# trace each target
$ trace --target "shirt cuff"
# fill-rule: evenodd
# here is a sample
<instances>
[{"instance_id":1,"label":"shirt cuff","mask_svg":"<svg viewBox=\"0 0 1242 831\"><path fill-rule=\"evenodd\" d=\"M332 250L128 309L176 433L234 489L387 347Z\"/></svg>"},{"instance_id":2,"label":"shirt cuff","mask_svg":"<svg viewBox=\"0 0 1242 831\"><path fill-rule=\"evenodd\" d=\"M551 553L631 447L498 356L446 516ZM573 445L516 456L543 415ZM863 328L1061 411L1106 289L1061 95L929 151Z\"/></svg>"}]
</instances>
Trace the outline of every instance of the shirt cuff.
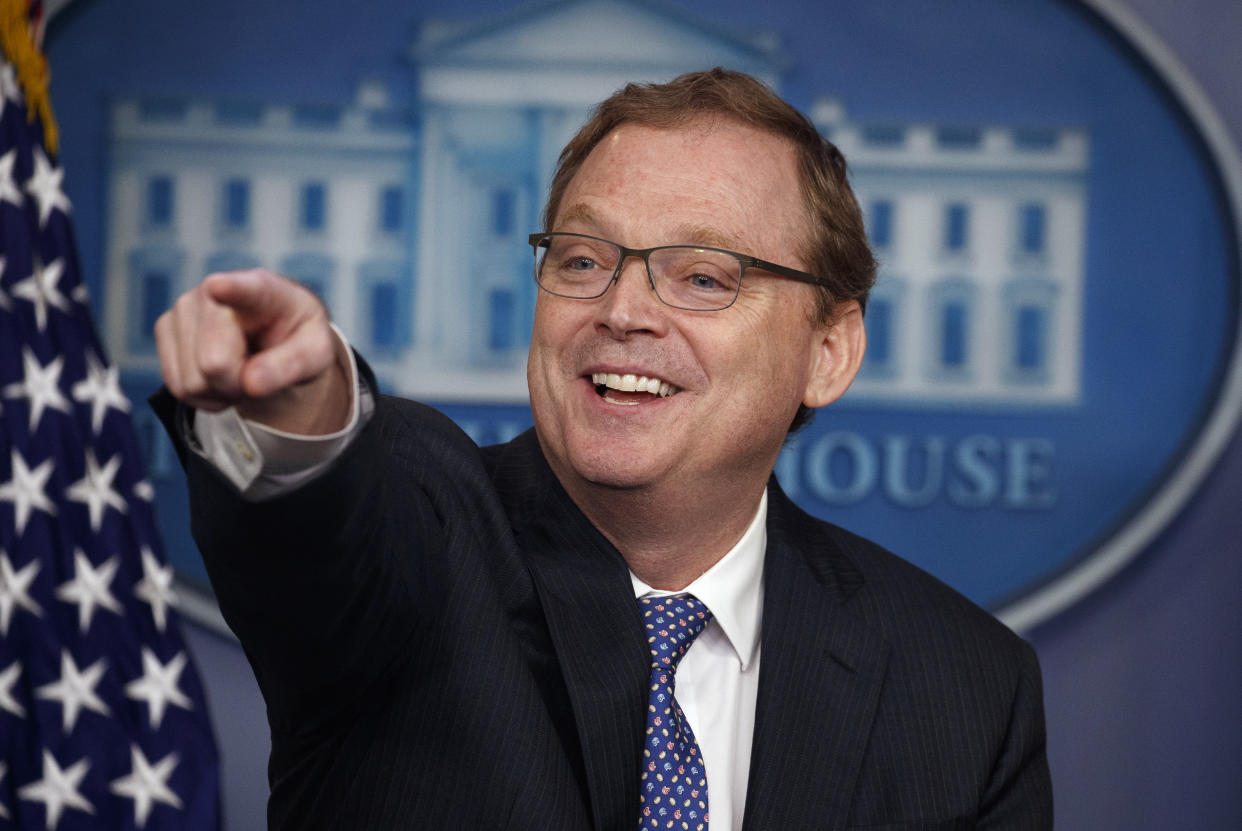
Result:
<instances>
[{"instance_id":1,"label":"shirt cuff","mask_svg":"<svg viewBox=\"0 0 1242 831\"><path fill-rule=\"evenodd\" d=\"M348 356L351 394L350 414L345 427L333 433L322 435L301 435L275 429L242 417L234 407L216 413L196 411L192 429L206 459L249 500L258 501L290 492L320 474L339 456L367 422L374 408L374 398L371 390L360 382L356 358L347 340L336 326L331 327L345 348Z\"/></svg>"}]
</instances>

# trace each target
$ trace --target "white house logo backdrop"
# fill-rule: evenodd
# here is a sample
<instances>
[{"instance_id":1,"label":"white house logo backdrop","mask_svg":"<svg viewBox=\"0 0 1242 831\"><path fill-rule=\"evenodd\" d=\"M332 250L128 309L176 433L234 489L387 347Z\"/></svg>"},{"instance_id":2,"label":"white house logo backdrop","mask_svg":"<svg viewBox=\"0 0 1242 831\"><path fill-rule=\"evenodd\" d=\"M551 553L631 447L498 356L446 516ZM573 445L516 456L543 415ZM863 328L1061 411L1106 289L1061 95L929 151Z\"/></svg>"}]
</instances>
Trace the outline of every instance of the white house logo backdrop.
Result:
<instances>
[{"instance_id":1,"label":"white house logo backdrop","mask_svg":"<svg viewBox=\"0 0 1242 831\"><path fill-rule=\"evenodd\" d=\"M872 537L1023 626L1060 606L1028 600L1092 569L1092 557L1126 558L1142 542L1133 529L1177 508L1168 483L1209 460L1202 433L1231 420L1229 382L1238 314L1237 234L1214 149L1176 95L1103 20L1111 13L1056 2L854 3L754 11L739 3L561 0L516 9L380 2L361 21L337 3L175 5L136 25L122 12L72 22L51 48L66 139L65 166L77 181L75 208L112 359L122 368L131 399L141 400L158 382L152 323L178 294L212 271L261 265L293 276L317 292L390 390L441 406L481 443L506 439L529 426L524 367L535 296L527 234L536 229L556 155L595 102L629 79L666 79L685 70L721 65L757 74L801 108L844 151L882 268L867 314L869 348L862 374L848 395L789 443L776 471L785 489L809 511ZM170 554L188 581L202 578L185 523L184 494L169 448L150 425L149 452ZM86 26L129 52L113 75L60 45ZM103 136L101 157L82 150L77 162L73 142ZM229 31L228 21L244 20L249 35ZM94 104L70 113L74 95Z\"/></svg>"}]
</instances>

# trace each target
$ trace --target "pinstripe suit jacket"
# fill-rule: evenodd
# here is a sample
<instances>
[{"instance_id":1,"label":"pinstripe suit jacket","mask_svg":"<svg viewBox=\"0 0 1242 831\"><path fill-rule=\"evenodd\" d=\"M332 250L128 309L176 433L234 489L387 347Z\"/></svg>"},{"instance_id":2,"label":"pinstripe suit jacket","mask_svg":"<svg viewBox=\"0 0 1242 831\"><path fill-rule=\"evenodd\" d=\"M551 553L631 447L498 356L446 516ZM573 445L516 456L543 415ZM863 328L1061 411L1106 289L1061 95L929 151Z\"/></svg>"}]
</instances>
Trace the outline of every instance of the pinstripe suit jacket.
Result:
<instances>
[{"instance_id":1,"label":"pinstripe suit jacket","mask_svg":"<svg viewBox=\"0 0 1242 831\"><path fill-rule=\"evenodd\" d=\"M631 829L635 823L649 660L625 563L562 491L530 432L505 445L480 449L446 419L421 405L381 397L374 418L329 472L288 496L257 504L245 502L195 454L178 444L190 483L193 529L226 618L243 643L266 701L272 733L270 826L283 829ZM770 487L761 673L744 829L933 828L1050 829L1051 803L1038 666L1031 648L958 594L872 543L803 514L773 482ZM171 424L172 400L156 406Z\"/></svg>"}]
</instances>

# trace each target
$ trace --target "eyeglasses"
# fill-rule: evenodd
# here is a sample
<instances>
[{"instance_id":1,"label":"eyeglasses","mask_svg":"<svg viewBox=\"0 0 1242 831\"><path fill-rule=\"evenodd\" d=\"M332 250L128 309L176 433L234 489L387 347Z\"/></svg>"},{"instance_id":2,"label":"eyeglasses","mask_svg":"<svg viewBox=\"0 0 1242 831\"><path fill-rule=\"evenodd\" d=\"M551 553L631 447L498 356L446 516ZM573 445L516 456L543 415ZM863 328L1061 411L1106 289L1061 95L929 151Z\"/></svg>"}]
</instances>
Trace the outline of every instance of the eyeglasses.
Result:
<instances>
[{"instance_id":1,"label":"eyeglasses","mask_svg":"<svg viewBox=\"0 0 1242 831\"><path fill-rule=\"evenodd\" d=\"M743 276L748 268L758 268L773 274L815 285L824 285L824 281L813 275L736 252L709 247L681 245L636 249L627 248L610 241L586 235L556 232L531 234L528 241L534 250L536 280L541 289L558 296L577 299L593 299L602 296L617 279L627 258L638 257L644 261L651 286L660 300L671 307L694 311L717 311L730 307L737 298Z\"/></svg>"}]
</instances>

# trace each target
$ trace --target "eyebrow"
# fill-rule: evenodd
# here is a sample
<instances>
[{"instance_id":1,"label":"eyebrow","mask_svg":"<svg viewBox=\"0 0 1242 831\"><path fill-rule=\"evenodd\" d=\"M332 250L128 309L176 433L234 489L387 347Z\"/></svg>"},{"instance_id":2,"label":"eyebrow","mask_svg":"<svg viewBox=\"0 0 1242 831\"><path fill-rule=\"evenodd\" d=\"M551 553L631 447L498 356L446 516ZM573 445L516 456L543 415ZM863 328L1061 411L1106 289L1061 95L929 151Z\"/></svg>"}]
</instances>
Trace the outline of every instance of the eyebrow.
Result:
<instances>
[{"instance_id":1,"label":"eyebrow","mask_svg":"<svg viewBox=\"0 0 1242 831\"><path fill-rule=\"evenodd\" d=\"M714 227L700 225L681 226L681 228L669 244L681 244L694 245L731 250L739 250L743 244L736 238ZM604 233L605 225L587 205L579 203L569 207L563 213L557 225L574 224L584 225L600 233Z\"/></svg>"}]
</instances>

